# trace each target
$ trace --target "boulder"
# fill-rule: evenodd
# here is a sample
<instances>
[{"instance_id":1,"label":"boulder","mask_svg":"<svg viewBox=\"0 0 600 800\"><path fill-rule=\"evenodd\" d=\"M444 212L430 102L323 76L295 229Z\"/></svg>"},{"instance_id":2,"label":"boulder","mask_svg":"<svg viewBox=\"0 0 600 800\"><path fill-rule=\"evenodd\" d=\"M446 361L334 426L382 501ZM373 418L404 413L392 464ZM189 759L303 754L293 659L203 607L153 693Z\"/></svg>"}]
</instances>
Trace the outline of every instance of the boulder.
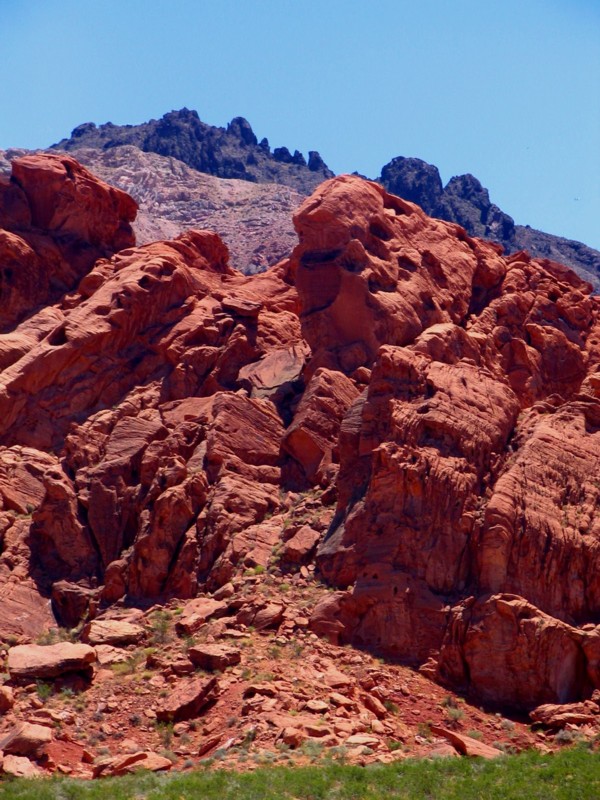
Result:
<instances>
[{"instance_id":1,"label":"boulder","mask_svg":"<svg viewBox=\"0 0 600 800\"><path fill-rule=\"evenodd\" d=\"M171 722L194 718L200 713L205 706L212 702L218 697L219 685L216 676L207 680L199 678L194 678L178 682L173 688L168 697L163 700L156 711L156 716L159 721Z\"/></svg>"},{"instance_id":2,"label":"boulder","mask_svg":"<svg viewBox=\"0 0 600 800\"><path fill-rule=\"evenodd\" d=\"M329 711L329 705L327 702L316 699L311 699L304 705L305 709L311 712L321 714Z\"/></svg>"},{"instance_id":3,"label":"boulder","mask_svg":"<svg viewBox=\"0 0 600 800\"><path fill-rule=\"evenodd\" d=\"M463 755L479 757L486 759L492 759L500 757L504 755L503 751L485 744L477 739L466 735L460 734L450 730L436 726L431 726L431 730L434 735L442 737L446 739L455 747L457 751Z\"/></svg>"},{"instance_id":4,"label":"boulder","mask_svg":"<svg viewBox=\"0 0 600 800\"><path fill-rule=\"evenodd\" d=\"M4 756L0 768L4 774L17 778L36 778L40 777L45 773L27 757L8 754Z\"/></svg>"},{"instance_id":5,"label":"boulder","mask_svg":"<svg viewBox=\"0 0 600 800\"><path fill-rule=\"evenodd\" d=\"M354 686L354 679L340 670L333 666L329 666L323 677L323 681L332 688L342 690Z\"/></svg>"},{"instance_id":6,"label":"boulder","mask_svg":"<svg viewBox=\"0 0 600 800\"><path fill-rule=\"evenodd\" d=\"M100 645L123 646L138 643L144 636L144 629L140 626L126 621L107 619L97 619L88 624L82 631L82 640L93 645Z\"/></svg>"},{"instance_id":7,"label":"boulder","mask_svg":"<svg viewBox=\"0 0 600 800\"><path fill-rule=\"evenodd\" d=\"M223 645L200 644L192 646L188 650L188 657L194 665L203 669L222 671L228 667L240 663L241 659L241 651L236 648Z\"/></svg>"},{"instance_id":8,"label":"boulder","mask_svg":"<svg viewBox=\"0 0 600 800\"><path fill-rule=\"evenodd\" d=\"M256 605L252 604L242 608L235 618L238 623L253 627L257 630L262 630L277 627L283 619L285 607L275 601Z\"/></svg>"},{"instance_id":9,"label":"boulder","mask_svg":"<svg viewBox=\"0 0 600 800\"><path fill-rule=\"evenodd\" d=\"M196 755L199 757L201 757L205 755L215 748L221 742L222 736L221 734L215 734L217 735L209 736L201 742L198 748Z\"/></svg>"},{"instance_id":10,"label":"boulder","mask_svg":"<svg viewBox=\"0 0 600 800\"><path fill-rule=\"evenodd\" d=\"M194 633L208 620L212 618L218 618L222 616L226 613L228 607L226 602L217 600L210 598L202 597L191 600L185 604L182 613L178 618L176 624L176 629L179 634L190 635Z\"/></svg>"},{"instance_id":11,"label":"boulder","mask_svg":"<svg viewBox=\"0 0 600 800\"><path fill-rule=\"evenodd\" d=\"M129 657L128 651L124 649L107 645L96 645L95 648L98 662L100 666L107 666L116 663L124 663Z\"/></svg>"},{"instance_id":12,"label":"boulder","mask_svg":"<svg viewBox=\"0 0 600 800\"><path fill-rule=\"evenodd\" d=\"M151 751L142 751L136 753L109 758L104 759L94 766L93 777L120 776L140 770L153 771L153 772L169 770L173 765L172 761L165 757Z\"/></svg>"},{"instance_id":13,"label":"boulder","mask_svg":"<svg viewBox=\"0 0 600 800\"><path fill-rule=\"evenodd\" d=\"M270 398L275 402L284 400L286 396L293 392L293 384L299 380L309 354L308 347L304 342L284 348L277 348L267 354L258 362L246 365L239 370L238 381L242 387L248 389L251 397Z\"/></svg>"},{"instance_id":14,"label":"boulder","mask_svg":"<svg viewBox=\"0 0 600 800\"><path fill-rule=\"evenodd\" d=\"M387 717L388 713L383 703L376 696L369 694L367 694L362 697L362 701L365 707L374 714L380 720Z\"/></svg>"},{"instance_id":15,"label":"boulder","mask_svg":"<svg viewBox=\"0 0 600 800\"><path fill-rule=\"evenodd\" d=\"M322 534L307 525L304 525L289 539L285 543L281 550L281 563L288 564L300 565L308 562Z\"/></svg>"},{"instance_id":16,"label":"boulder","mask_svg":"<svg viewBox=\"0 0 600 800\"><path fill-rule=\"evenodd\" d=\"M84 672L88 675L96 660L95 649L85 644L74 644L67 641L52 645L19 645L9 649L7 665L12 679L40 679L55 678L66 673L75 672Z\"/></svg>"},{"instance_id":17,"label":"boulder","mask_svg":"<svg viewBox=\"0 0 600 800\"><path fill-rule=\"evenodd\" d=\"M360 747L362 746L376 749L381 745L381 741L377 737L367 734L353 734L345 739L345 745L349 747Z\"/></svg>"},{"instance_id":18,"label":"boulder","mask_svg":"<svg viewBox=\"0 0 600 800\"><path fill-rule=\"evenodd\" d=\"M260 630L277 627L283 618L285 607L275 602L268 604L257 610L253 618L252 624L256 630Z\"/></svg>"},{"instance_id":19,"label":"boulder","mask_svg":"<svg viewBox=\"0 0 600 800\"><path fill-rule=\"evenodd\" d=\"M307 738L307 734L303 731L294 727L287 727L281 730L279 735L282 742L293 749L300 747Z\"/></svg>"},{"instance_id":20,"label":"boulder","mask_svg":"<svg viewBox=\"0 0 600 800\"><path fill-rule=\"evenodd\" d=\"M356 701L353 700L338 692L333 692L329 695L329 699L332 705L336 707L339 707L350 710L356 710Z\"/></svg>"},{"instance_id":21,"label":"boulder","mask_svg":"<svg viewBox=\"0 0 600 800\"><path fill-rule=\"evenodd\" d=\"M7 732L0 740L0 751L9 754L23 756L37 756L41 753L45 745L52 741L52 730L48 727L41 725L24 722L22 722Z\"/></svg>"},{"instance_id":22,"label":"boulder","mask_svg":"<svg viewBox=\"0 0 600 800\"><path fill-rule=\"evenodd\" d=\"M4 714L12 708L14 704L14 696L13 691L11 687L5 686L0 686L0 715Z\"/></svg>"}]
</instances>

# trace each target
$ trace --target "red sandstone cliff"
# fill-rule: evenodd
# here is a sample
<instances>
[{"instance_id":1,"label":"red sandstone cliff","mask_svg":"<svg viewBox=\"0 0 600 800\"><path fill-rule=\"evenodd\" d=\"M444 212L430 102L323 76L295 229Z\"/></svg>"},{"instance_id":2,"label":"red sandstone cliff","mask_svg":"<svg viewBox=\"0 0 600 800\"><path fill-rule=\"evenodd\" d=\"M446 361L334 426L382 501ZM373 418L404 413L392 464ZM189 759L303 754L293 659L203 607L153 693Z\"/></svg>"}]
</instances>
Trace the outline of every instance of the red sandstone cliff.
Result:
<instances>
[{"instance_id":1,"label":"red sandstone cliff","mask_svg":"<svg viewBox=\"0 0 600 800\"><path fill-rule=\"evenodd\" d=\"M524 252L505 259L493 245L469 237L459 226L429 218L420 209L359 178L345 176L325 182L294 216L299 242L291 258L261 275L246 277L229 268L227 250L215 233L193 230L172 241L134 247L130 227L136 205L122 192L107 187L67 156L33 156L14 162L12 180L0 185L0 263L2 267L3 331L0 338L0 635L35 636L55 614L68 625L121 598L134 602L217 589L256 557L268 558L285 544L286 490L320 486L336 513L316 556L323 579L341 589L318 605L310 624L317 632L422 666L427 673L492 702L530 708L540 703L577 700L600 688L600 520L600 304L587 285L561 265L530 259Z\"/></svg>"}]
</instances>

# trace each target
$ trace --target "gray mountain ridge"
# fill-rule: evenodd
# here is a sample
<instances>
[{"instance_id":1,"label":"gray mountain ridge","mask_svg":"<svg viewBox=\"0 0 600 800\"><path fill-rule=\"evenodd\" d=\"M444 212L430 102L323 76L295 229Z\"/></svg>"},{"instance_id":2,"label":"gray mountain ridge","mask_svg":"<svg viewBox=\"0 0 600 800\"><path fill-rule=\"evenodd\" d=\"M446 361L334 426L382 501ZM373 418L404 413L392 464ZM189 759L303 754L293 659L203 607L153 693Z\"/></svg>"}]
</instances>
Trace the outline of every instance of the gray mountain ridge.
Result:
<instances>
[{"instance_id":1,"label":"gray mountain ridge","mask_svg":"<svg viewBox=\"0 0 600 800\"><path fill-rule=\"evenodd\" d=\"M308 160L297 150L292 154L286 147L275 148L272 153L267 139L258 140L246 119L236 116L225 129L209 125L201 121L196 111L185 108L178 111L171 111L158 120L153 119L139 125L116 126L110 122L99 126L89 122L75 128L70 137L52 145L51 149L70 151L85 147L104 149L125 145L134 145L144 152L151 152L175 158L198 171L222 178L240 179L258 183L277 183L289 186L309 195L318 184L335 174L327 168L317 151L309 151Z\"/></svg>"},{"instance_id":2,"label":"gray mountain ridge","mask_svg":"<svg viewBox=\"0 0 600 800\"><path fill-rule=\"evenodd\" d=\"M259 142L248 121L241 117L234 118L226 128L212 126L201 121L197 112L185 108L138 125L124 125L85 123L74 129L69 136L50 148L70 152L84 148L109 149L131 144L143 151L176 158L197 171L221 178L233 178L258 183L273 183L285 185L304 195L310 194L318 184L334 175L317 151L309 151L307 160L297 149L292 153L285 146L272 150L266 138ZM399 156L384 166L377 180L389 191L417 203L430 215L460 224L471 235L492 240L501 244L507 253L526 250L536 257L549 259L569 266L598 290L600 286L600 252L582 243L515 223L512 217L491 202L488 190L471 174L453 177L444 187L437 167L419 159Z\"/></svg>"}]
</instances>

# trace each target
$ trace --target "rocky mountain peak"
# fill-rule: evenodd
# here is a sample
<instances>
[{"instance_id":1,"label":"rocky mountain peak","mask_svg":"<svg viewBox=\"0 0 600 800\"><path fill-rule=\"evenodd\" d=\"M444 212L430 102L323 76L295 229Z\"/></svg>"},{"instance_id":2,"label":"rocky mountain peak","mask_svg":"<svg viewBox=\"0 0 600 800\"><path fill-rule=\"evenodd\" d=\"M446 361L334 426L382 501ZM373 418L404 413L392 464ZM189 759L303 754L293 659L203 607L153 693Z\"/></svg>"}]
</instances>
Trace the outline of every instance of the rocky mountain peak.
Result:
<instances>
[{"instance_id":1,"label":"rocky mountain peak","mask_svg":"<svg viewBox=\"0 0 600 800\"><path fill-rule=\"evenodd\" d=\"M386 187L389 192L418 204L428 213L428 209L434 210L439 204L443 191L443 185L438 169L434 166L420 159L398 156L383 167L379 181Z\"/></svg>"},{"instance_id":2,"label":"rocky mountain peak","mask_svg":"<svg viewBox=\"0 0 600 800\"><path fill-rule=\"evenodd\" d=\"M296 150L293 155L286 147L275 148L272 153L266 138L259 143L248 121L242 117L235 117L225 128L215 127L202 122L197 112L184 108L165 114L162 118L137 125L118 126L108 123L98 126L88 123L77 127L69 139L64 139L51 147L55 149L69 151L91 147L105 149L126 145L134 145L144 151L175 158L202 172L224 178L232 178L261 183L277 183L293 187L307 194L321 181L334 175L315 152L309 168L302 153Z\"/></svg>"},{"instance_id":3,"label":"rocky mountain peak","mask_svg":"<svg viewBox=\"0 0 600 800\"><path fill-rule=\"evenodd\" d=\"M73 130L71 137L52 146L66 151L98 149L104 150L133 145L144 151L176 159L201 172L218 177L260 183L279 183L307 196L321 181L334 176L317 151L309 151L308 159L299 151L281 145L272 150L266 137L258 142L249 122L242 117L235 117L225 128L215 127L201 121L198 112L184 108L166 114L160 119L137 125L124 125L84 123ZM526 249L534 255L565 263L596 287L600 287L600 253L584 244L515 224L513 218L491 202L488 190L471 174L453 177L444 188L437 167L419 159L399 156L384 166L378 179L388 191L420 205L430 215L461 224L470 235L490 239L500 244L508 254ZM178 211L177 218L189 216L183 211Z\"/></svg>"},{"instance_id":4,"label":"rocky mountain peak","mask_svg":"<svg viewBox=\"0 0 600 800\"><path fill-rule=\"evenodd\" d=\"M500 242L508 253L515 250L514 220L490 202L488 190L483 187L478 179L469 174L452 177L444 188L437 168L419 159L398 157L383 167L379 181L390 191L420 205L428 214L460 224L472 235Z\"/></svg>"},{"instance_id":5,"label":"rocky mountain peak","mask_svg":"<svg viewBox=\"0 0 600 800\"><path fill-rule=\"evenodd\" d=\"M238 138L240 142L246 145L257 145L258 141L253 131L249 122L244 117L236 117L227 125L227 133Z\"/></svg>"}]
</instances>

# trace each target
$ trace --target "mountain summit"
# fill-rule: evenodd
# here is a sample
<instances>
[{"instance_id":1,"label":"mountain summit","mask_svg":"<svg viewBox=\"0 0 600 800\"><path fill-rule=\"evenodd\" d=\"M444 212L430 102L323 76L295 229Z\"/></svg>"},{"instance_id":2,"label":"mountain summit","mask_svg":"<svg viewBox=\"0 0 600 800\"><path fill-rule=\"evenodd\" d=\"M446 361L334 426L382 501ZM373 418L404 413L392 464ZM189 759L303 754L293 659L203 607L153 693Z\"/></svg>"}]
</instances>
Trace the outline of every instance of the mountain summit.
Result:
<instances>
[{"instance_id":1,"label":"mountain summit","mask_svg":"<svg viewBox=\"0 0 600 800\"><path fill-rule=\"evenodd\" d=\"M221 178L233 178L256 183L273 183L287 186L307 197L320 183L334 174L326 165L318 152L309 151L307 160L297 149L293 153L286 147L271 148L266 138L259 142L249 122L242 117L236 117L225 128L212 126L201 121L196 111L185 108L165 114L162 118L137 125L124 125L84 123L75 128L70 136L53 145L51 149L73 152L91 148L106 151L125 145L133 145L141 150L177 159L197 171ZM389 191L421 206L427 214L462 225L469 235L490 239L501 244L507 254L527 249L534 257L546 258L566 264L596 287L600 287L600 253L584 244L515 223L512 217L491 202L488 191L477 178L469 174L453 177L444 188L437 167L419 159L399 156L384 166L377 180ZM120 186L118 177L105 176L127 191L131 191L131 185ZM95 169L95 160L88 157L85 162ZM287 231L278 239L285 239L290 235ZM188 226L195 223L187 218Z\"/></svg>"},{"instance_id":2,"label":"mountain summit","mask_svg":"<svg viewBox=\"0 0 600 800\"><path fill-rule=\"evenodd\" d=\"M540 231L529 226L517 225L513 219L490 200L489 193L475 176L468 174L453 177L444 187L437 167L419 159L399 156L385 165L378 180L390 192L420 205L427 214L462 225L470 235L495 241L501 244L507 254L526 250L536 257L547 258L568 265L596 287L600 287L600 253L582 243Z\"/></svg>"},{"instance_id":3,"label":"mountain summit","mask_svg":"<svg viewBox=\"0 0 600 800\"><path fill-rule=\"evenodd\" d=\"M196 111L184 108L165 114L162 118L137 125L119 126L109 123L98 126L91 122L85 123L74 129L70 138L61 140L51 148L70 151L85 147L107 149L123 145L134 145L143 151L175 158L202 172L223 178L233 178L259 183L277 183L293 187L308 195L320 182L333 176L317 151L310 151L307 159L296 149L293 154L285 146L272 150L266 137L259 142L248 121L242 117L236 117L224 128L209 125L201 121Z\"/></svg>"}]
</instances>

